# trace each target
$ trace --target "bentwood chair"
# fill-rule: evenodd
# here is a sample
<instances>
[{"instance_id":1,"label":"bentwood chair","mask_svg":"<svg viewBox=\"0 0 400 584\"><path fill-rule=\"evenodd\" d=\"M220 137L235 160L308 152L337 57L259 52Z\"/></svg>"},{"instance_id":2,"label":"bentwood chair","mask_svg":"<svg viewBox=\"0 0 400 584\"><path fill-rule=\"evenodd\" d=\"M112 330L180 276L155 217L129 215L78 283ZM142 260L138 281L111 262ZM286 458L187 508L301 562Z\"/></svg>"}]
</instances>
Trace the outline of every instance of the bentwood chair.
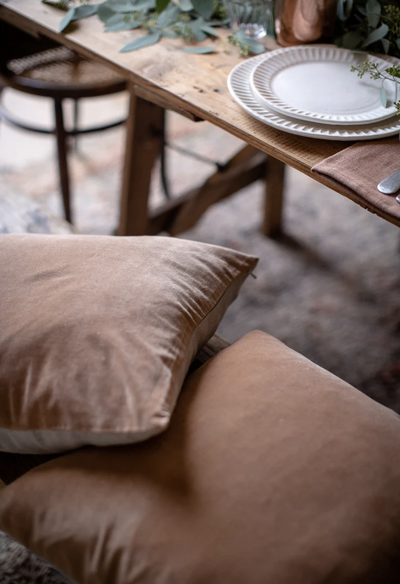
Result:
<instances>
[{"instance_id":1,"label":"bentwood chair","mask_svg":"<svg viewBox=\"0 0 400 584\"><path fill-rule=\"evenodd\" d=\"M70 198L70 180L68 166L68 153L70 138L85 134L106 130L122 124L126 119L121 119L102 125L82 128L78 128L79 99L104 96L124 91L126 87L126 81L112 70L96 62L78 56L75 52L48 39L33 37L3 22L0 22L0 119L12 125L22 129L43 134L53 134L56 138L60 188L62 196L65 217L71 224L73 217ZM1 101L1 97L5 86L22 92L52 99L54 110L54 126L48 129L23 121L5 108ZM74 122L72 128L67 129L64 118L63 103L67 98L74 101Z\"/></svg>"}]
</instances>

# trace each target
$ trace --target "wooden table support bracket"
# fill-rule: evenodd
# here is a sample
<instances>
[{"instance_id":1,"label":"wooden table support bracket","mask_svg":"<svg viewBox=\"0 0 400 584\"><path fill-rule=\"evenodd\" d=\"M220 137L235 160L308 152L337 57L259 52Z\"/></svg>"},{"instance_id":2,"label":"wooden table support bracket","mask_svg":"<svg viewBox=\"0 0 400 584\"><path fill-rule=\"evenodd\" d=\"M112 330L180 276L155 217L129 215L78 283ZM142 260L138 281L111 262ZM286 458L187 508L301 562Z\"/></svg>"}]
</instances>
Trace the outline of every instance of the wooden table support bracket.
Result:
<instances>
[{"instance_id":1,"label":"wooden table support bracket","mask_svg":"<svg viewBox=\"0 0 400 584\"><path fill-rule=\"evenodd\" d=\"M257 180L265 179L266 189L265 217L263 224L263 233L273 236L280 231L283 191L284 163L269 157L251 145L245 146L225 164L220 166L203 184L178 197L171 199L153 211L149 210L148 202L152 170L163 145L166 103L160 103L159 97L132 84L130 108L127 131L120 223L117 231L117 235L153 235L163 232L176 235L192 228L210 206L248 186Z\"/></svg>"}]
</instances>

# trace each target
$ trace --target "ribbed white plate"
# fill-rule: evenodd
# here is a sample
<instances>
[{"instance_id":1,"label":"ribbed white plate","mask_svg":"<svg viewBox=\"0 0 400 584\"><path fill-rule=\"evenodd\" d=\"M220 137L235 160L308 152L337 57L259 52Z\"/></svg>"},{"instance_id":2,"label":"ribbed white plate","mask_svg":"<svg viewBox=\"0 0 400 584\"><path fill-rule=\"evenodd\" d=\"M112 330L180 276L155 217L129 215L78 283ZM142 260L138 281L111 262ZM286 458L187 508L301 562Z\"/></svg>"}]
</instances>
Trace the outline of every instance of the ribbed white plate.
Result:
<instances>
[{"instance_id":1,"label":"ribbed white plate","mask_svg":"<svg viewBox=\"0 0 400 584\"><path fill-rule=\"evenodd\" d=\"M263 59L254 70L250 80L251 89L259 104L272 109L279 113L293 118L330 124L363 124L388 119L396 113L393 103L394 99L394 85L392 81L384 81L390 107L382 107L380 94L382 81L370 79L368 74L361 79L351 70L351 65L361 65L366 59L375 63L381 71L389 66L384 60L375 56L355 54L348 50L329 45L311 45L280 49L272 52Z\"/></svg>"},{"instance_id":2,"label":"ribbed white plate","mask_svg":"<svg viewBox=\"0 0 400 584\"><path fill-rule=\"evenodd\" d=\"M377 139L394 135L400 132L400 122L396 116L377 123L360 126L332 126L325 124L302 121L278 114L273 110L262 106L256 101L250 88L250 77L255 67L266 58L263 54L239 63L230 73L228 79L228 88L233 98L244 110L257 119L275 128L292 134L327 140L353 141Z\"/></svg>"}]
</instances>

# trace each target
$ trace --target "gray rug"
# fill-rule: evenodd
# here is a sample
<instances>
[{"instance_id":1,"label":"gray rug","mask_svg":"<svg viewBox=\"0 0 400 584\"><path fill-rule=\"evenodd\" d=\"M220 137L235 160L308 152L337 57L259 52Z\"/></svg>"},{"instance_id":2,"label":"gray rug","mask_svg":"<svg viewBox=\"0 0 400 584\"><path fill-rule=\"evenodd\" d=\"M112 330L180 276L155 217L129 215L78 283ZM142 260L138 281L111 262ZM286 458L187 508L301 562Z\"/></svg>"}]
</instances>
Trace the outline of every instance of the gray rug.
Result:
<instances>
[{"instance_id":1,"label":"gray rug","mask_svg":"<svg viewBox=\"0 0 400 584\"><path fill-rule=\"evenodd\" d=\"M0 531L0 584L70 584L70 581L62 575L55 569L22 546L13 541Z\"/></svg>"},{"instance_id":2,"label":"gray rug","mask_svg":"<svg viewBox=\"0 0 400 584\"><path fill-rule=\"evenodd\" d=\"M285 235L278 241L266 240L259 232L263 198L263 185L259 183L212 208L194 229L183 235L188 238L231 247L260 256L256 280L250 278L245 284L239 297L228 311L218 331L231 342L253 329L261 329L279 338L290 346L375 399L400 413L400 275L399 230L290 168L287 178L285 217ZM73 158L74 193L78 229L86 233L111 233L117 221L123 133L117 130L99 141L89 138L82 142L80 155ZM4 536L0 536L0 583L5 584L58 584L65 581L49 567ZM54 168L51 159L18 172L3 168L2 183L16 193L23 192L59 212L59 203ZM172 117L170 133L178 144L222 161L238 148L238 141L205 124L195 125ZM169 161L174 192L178 193L191 186L210 172L210 166L197 164L172 152ZM159 176L155 171L152 198L153 205L161 198Z\"/></svg>"}]
</instances>

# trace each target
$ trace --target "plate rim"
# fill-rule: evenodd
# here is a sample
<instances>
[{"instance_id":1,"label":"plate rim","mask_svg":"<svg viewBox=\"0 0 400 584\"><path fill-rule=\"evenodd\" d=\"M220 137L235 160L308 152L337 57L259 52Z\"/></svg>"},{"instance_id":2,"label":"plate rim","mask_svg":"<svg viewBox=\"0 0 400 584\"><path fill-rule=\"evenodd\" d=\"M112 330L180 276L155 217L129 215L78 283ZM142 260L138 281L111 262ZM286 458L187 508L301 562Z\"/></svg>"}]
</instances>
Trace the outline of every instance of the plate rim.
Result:
<instances>
[{"instance_id":1,"label":"plate rim","mask_svg":"<svg viewBox=\"0 0 400 584\"><path fill-rule=\"evenodd\" d=\"M249 84L242 89L248 92L249 96L254 102L255 106L260 112L254 111L237 95L232 83L232 81L237 72L244 69L249 81L249 75L255 65L263 59L266 55L259 55L238 63L229 73L227 83L229 92L236 103L250 115L259 121L277 130L299 136L317 139L343 141L357 141L378 139L399 134L400 130L400 121L396 118L394 123L388 125L388 120L383 120L379 123L353 126L343 126L335 128L326 124L320 124L316 129L316 124L312 124L307 121L300 120L281 115L274 111L259 105L252 94Z\"/></svg>"},{"instance_id":2,"label":"plate rim","mask_svg":"<svg viewBox=\"0 0 400 584\"><path fill-rule=\"evenodd\" d=\"M291 47L285 47L271 52L262 59L258 65L252 72L250 78L250 84L251 90L256 100L261 106L269 108L283 115L286 115L296 119L307 121L311 120L329 125L363 125L388 119L397 113L394 106L387 107L387 113L382 113L378 115L368 114L351 114L351 119L349 114L338 115L332 114L322 114L305 110L300 110L286 103L279 99L270 100L263 96L256 84L255 77L258 69L262 67L267 61L278 57L283 54L293 53L297 54L302 53L306 50L318 51L327 50L350 56L356 54L351 50L327 44L317 44L313 45L303 45ZM372 60L378 63L385 63L385 60L380 57L366 53L364 59ZM379 111L379 107L372 111Z\"/></svg>"}]
</instances>

